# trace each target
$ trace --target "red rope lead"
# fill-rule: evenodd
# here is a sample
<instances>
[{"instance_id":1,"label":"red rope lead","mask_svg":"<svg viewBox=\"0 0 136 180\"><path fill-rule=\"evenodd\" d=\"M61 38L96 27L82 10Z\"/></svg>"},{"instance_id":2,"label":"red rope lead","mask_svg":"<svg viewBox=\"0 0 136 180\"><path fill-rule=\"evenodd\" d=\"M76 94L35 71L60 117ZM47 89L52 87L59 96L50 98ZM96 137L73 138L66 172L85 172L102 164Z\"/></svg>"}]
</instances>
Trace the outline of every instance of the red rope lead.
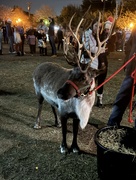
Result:
<instances>
[{"instance_id":1,"label":"red rope lead","mask_svg":"<svg viewBox=\"0 0 136 180\"><path fill-rule=\"evenodd\" d=\"M134 121L132 118L132 109L133 103L134 93L136 82L136 68L133 73L132 71L131 77L134 79L133 81L132 94L131 98L130 105L129 113L128 122L133 123Z\"/></svg>"},{"instance_id":2,"label":"red rope lead","mask_svg":"<svg viewBox=\"0 0 136 180\"><path fill-rule=\"evenodd\" d=\"M101 84L93 89L96 91L97 90L111 79L117 74L128 64L135 58L136 54L134 54L124 65L113 74L108 78Z\"/></svg>"},{"instance_id":3,"label":"red rope lead","mask_svg":"<svg viewBox=\"0 0 136 180\"><path fill-rule=\"evenodd\" d=\"M132 71L132 75L131 75L133 79L134 77L134 80L132 90L132 94L131 98L130 105L129 115L128 122L132 123L133 122L132 115L132 105L134 94L134 90L136 83L136 68L133 73ZM129 64L136 56L136 52L124 65L113 74L108 78L101 84L99 86L95 87L93 91L95 90L96 91L97 90L111 79L117 74L125 67L128 65L126 64Z\"/></svg>"}]
</instances>

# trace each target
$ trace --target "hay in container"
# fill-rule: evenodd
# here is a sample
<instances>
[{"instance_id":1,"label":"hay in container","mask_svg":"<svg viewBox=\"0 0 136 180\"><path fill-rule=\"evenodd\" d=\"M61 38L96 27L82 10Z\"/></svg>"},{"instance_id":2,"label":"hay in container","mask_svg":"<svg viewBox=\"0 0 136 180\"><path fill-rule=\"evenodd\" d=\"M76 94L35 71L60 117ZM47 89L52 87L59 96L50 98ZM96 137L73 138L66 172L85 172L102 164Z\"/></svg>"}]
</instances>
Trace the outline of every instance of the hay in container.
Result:
<instances>
[{"instance_id":1,"label":"hay in container","mask_svg":"<svg viewBox=\"0 0 136 180\"><path fill-rule=\"evenodd\" d=\"M109 129L106 131L101 131L98 137L98 140L101 145L110 150L111 150L122 153L127 154L133 155L136 156L136 151L132 148L126 147L124 143L123 144L123 139L125 138L127 131L128 130L121 128L123 129L118 129L114 128L116 129Z\"/></svg>"}]
</instances>

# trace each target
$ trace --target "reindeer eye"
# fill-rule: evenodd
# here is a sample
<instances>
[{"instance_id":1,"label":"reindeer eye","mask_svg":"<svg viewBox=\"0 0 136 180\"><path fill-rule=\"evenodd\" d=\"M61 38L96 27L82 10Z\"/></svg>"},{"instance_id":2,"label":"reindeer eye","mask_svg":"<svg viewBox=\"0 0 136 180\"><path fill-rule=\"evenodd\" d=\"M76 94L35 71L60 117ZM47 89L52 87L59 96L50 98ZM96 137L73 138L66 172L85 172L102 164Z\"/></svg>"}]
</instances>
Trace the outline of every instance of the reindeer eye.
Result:
<instances>
[{"instance_id":1,"label":"reindeer eye","mask_svg":"<svg viewBox=\"0 0 136 180\"><path fill-rule=\"evenodd\" d=\"M86 80L86 78L87 77L83 76L81 78L82 82L84 80Z\"/></svg>"}]
</instances>

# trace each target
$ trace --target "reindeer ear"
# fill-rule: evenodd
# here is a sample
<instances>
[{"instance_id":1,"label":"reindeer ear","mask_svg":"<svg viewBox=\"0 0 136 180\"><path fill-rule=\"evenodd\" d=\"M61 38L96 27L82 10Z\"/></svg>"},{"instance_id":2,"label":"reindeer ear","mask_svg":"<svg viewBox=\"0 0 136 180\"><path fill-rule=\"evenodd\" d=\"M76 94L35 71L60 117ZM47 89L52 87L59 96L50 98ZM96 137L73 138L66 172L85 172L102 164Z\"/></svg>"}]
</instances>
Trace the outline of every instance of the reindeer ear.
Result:
<instances>
[{"instance_id":1,"label":"reindeer ear","mask_svg":"<svg viewBox=\"0 0 136 180\"><path fill-rule=\"evenodd\" d=\"M99 75L104 73L106 69L105 67L100 69L94 69L90 67L88 71L90 77L94 78L98 76L99 76Z\"/></svg>"}]
</instances>

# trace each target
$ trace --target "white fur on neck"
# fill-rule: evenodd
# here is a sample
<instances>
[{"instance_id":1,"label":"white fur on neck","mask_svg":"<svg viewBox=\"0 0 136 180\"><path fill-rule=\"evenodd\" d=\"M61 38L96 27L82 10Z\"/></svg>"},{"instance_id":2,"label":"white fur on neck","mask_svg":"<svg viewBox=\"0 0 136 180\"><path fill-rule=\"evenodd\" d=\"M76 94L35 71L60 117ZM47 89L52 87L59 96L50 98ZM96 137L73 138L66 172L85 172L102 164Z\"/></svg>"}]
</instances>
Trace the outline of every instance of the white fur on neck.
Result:
<instances>
[{"instance_id":1,"label":"white fur on neck","mask_svg":"<svg viewBox=\"0 0 136 180\"><path fill-rule=\"evenodd\" d=\"M88 122L90 114L92 110L93 104L94 106L95 98L95 91L94 91L89 95L87 96L82 99L78 99L76 102L76 113L80 121L80 126L83 130L85 128ZM93 83L92 83L90 91L94 89L95 85L95 80L93 80Z\"/></svg>"},{"instance_id":2,"label":"white fur on neck","mask_svg":"<svg viewBox=\"0 0 136 180\"><path fill-rule=\"evenodd\" d=\"M95 92L93 92L93 93L82 100L80 102L80 100L76 102L76 113L80 121L80 126L83 130L85 128L88 122L90 114L92 110L93 104L94 106L95 98Z\"/></svg>"}]
</instances>

